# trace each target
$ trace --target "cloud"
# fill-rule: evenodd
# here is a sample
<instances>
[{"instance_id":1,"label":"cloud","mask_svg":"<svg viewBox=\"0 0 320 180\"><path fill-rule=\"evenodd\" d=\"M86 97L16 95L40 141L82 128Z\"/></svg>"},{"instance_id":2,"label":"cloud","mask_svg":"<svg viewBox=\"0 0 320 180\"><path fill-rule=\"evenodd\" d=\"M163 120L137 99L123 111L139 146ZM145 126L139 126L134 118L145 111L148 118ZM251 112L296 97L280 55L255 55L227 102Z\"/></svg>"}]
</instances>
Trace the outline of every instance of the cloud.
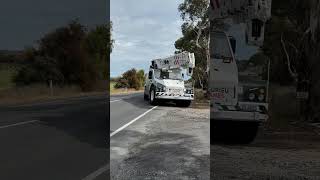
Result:
<instances>
[{"instance_id":1,"label":"cloud","mask_svg":"<svg viewBox=\"0 0 320 180\"><path fill-rule=\"evenodd\" d=\"M151 59L167 56L174 53L175 50L174 43L181 35L180 27L182 23L180 19L180 15L177 9L179 4L183 1L179 0L164 0L160 1L156 0L140 0L139 2L131 0L111 0L111 20L113 23L113 37L115 41L114 49L111 55L111 76L119 76L125 71L132 68L143 69L147 70Z\"/></svg>"}]
</instances>

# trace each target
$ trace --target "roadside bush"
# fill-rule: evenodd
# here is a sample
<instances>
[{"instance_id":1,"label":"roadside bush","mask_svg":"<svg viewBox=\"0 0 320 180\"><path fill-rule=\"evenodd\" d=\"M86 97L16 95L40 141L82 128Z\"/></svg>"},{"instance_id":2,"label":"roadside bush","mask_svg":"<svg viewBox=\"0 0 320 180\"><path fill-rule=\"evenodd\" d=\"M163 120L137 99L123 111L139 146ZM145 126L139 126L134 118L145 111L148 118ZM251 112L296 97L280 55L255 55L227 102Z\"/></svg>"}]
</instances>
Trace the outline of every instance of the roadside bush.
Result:
<instances>
[{"instance_id":1,"label":"roadside bush","mask_svg":"<svg viewBox=\"0 0 320 180\"><path fill-rule=\"evenodd\" d=\"M114 88L118 89L123 88L129 88L129 85L128 80L127 80L123 78L118 78L120 79L117 79L115 84L114 87Z\"/></svg>"},{"instance_id":2,"label":"roadside bush","mask_svg":"<svg viewBox=\"0 0 320 180\"><path fill-rule=\"evenodd\" d=\"M124 73L123 73L122 77L119 78L115 81L116 83L114 87L117 88L133 88L137 90L139 90L142 86L143 88L144 82L144 72L145 71L141 70L137 72L136 69L132 68L134 69L129 70Z\"/></svg>"},{"instance_id":3,"label":"roadside bush","mask_svg":"<svg viewBox=\"0 0 320 180\"><path fill-rule=\"evenodd\" d=\"M132 69L127 71L121 76L128 81L128 84L129 88L133 88L137 90L139 90L141 86L140 85L139 79L138 78L136 69Z\"/></svg>"},{"instance_id":4,"label":"roadside bush","mask_svg":"<svg viewBox=\"0 0 320 180\"><path fill-rule=\"evenodd\" d=\"M143 87L145 82L145 74L144 70L139 70L137 73L137 77L140 84L138 85L141 87Z\"/></svg>"}]
</instances>

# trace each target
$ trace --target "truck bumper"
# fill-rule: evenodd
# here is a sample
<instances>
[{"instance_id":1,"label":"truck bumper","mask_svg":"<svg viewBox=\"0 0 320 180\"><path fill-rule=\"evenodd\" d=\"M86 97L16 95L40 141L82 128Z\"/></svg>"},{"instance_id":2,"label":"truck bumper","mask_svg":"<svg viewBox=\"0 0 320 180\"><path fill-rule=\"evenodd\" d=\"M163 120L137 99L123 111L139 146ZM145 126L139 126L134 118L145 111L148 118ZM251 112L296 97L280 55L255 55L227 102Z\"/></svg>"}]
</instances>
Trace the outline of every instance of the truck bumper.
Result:
<instances>
[{"instance_id":1,"label":"truck bumper","mask_svg":"<svg viewBox=\"0 0 320 180\"><path fill-rule=\"evenodd\" d=\"M213 120L217 120L236 121L257 122L266 122L268 118L268 115L265 113L256 111L252 112L237 110L222 110L217 107L212 107L211 105L210 112L210 119Z\"/></svg>"},{"instance_id":2,"label":"truck bumper","mask_svg":"<svg viewBox=\"0 0 320 180\"><path fill-rule=\"evenodd\" d=\"M164 99L171 100L194 100L194 94L182 95L172 95L162 92L156 92L156 99L161 99L166 100Z\"/></svg>"}]
</instances>

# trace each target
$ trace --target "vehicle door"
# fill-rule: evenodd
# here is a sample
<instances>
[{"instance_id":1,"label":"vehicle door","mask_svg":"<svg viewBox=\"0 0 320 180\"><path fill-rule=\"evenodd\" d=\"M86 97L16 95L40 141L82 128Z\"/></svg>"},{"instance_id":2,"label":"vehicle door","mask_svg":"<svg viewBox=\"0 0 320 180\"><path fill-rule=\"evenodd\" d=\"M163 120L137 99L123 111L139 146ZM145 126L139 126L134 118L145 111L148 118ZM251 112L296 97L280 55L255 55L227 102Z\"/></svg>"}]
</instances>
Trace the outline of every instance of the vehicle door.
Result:
<instances>
[{"instance_id":1,"label":"vehicle door","mask_svg":"<svg viewBox=\"0 0 320 180\"><path fill-rule=\"evenodd\" d=\"M145 94L149 95L150 88L152 84L153 80L153 76L154 76L153 70L149 70L149 72L146 76L145 87L144 86L145 90Z\"/></svg>"}]
</instances>

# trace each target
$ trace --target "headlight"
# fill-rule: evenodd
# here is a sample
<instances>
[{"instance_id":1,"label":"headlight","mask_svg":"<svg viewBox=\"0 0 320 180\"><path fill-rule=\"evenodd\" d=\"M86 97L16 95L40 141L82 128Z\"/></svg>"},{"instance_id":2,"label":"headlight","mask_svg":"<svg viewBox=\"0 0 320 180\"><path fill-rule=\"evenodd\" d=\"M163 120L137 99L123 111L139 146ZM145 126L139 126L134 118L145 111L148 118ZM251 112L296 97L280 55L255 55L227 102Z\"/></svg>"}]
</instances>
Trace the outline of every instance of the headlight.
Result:
<instances>
[{"instance_id":1,"label":"headlight","mask_svg":"<svg viewBox=\"0 0 320 180\"><path fill-rule=\"evenodd\" d=\"M185 93L188 94L193 94L193 89L185 89Z\"/></svg>"},{"instance_id":2,"label":"headlight","mask_svg":"<svg viewBox=\"0 0 320 180\"><path fill-rule=\"evenodd\" d=\"M248 99L249 97L249 100L253 101L255 98L255 94L254 93L250 93Z\"/></svg>"},{"instance_id":3,"label":"headlight","mask_svg":"<svg viewBox=\"0 0 320 180\"><path fill-rule=\"evenodd\" d=\"M166 87L165 86L161 84L157 84L157 91L160 92L165 92L166 91Z\"/></svg>"},{"instance_id":4,"label":"headlight","mask_svg":"<svg viewBox=\"0 0 320 180\"><path fill-rule=\"evenodd\" d=\"M265 97L263 94L260 94L258 97L259 102L260 101L263 101Z\"/></svg>"},{"instance_id":5,"label":"headlight","mask_svg":"<svg viewBox=\"0 0 320 180\"><path fill-rule=\"evenodd\" d=\"M243 94L244 92L242 91L244 91L242 86L239 86L238 91L239 94Z\"/></svg>"}]
</instances>

